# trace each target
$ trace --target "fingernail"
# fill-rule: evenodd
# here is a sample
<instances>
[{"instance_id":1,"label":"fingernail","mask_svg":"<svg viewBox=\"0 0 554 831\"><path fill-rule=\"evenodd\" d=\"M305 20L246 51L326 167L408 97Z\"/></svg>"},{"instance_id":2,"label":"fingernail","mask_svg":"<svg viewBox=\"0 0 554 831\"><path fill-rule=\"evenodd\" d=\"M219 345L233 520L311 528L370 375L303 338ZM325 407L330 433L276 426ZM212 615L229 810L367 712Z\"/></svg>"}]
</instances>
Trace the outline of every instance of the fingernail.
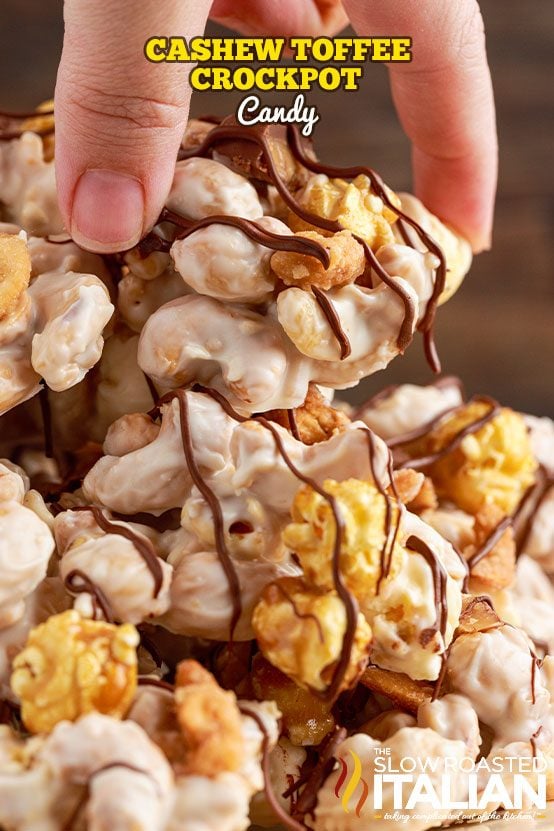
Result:
<instances>
[{"instance_id":1,"label":"fingernail","mask_svg":"<svg viewBox=\"0 0 554 831\"><path fill-rule=\"evenodd\" d=\"M72 208L70 233L76 243L86 249L99 253L106 253L129 248L137 244L141 237L143 229L145 204L143 187L139 180L126 174L110 170L92 169L83 173L76 186Z\"/></svg>"}]
</instances>

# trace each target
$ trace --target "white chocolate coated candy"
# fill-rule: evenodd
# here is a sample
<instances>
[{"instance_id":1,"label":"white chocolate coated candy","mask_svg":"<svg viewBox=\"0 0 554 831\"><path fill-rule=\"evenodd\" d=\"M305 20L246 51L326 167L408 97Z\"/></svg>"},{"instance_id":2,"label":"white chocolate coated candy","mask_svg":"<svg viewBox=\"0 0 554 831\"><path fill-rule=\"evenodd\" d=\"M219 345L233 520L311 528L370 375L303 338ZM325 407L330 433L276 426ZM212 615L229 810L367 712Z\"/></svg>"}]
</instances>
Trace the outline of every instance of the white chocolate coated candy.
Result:
<instances>
[{"instance_id":1,"label":"white chocolate coated candy","mask_svg":"<svg viewBox=\"0 0 554 831\"><path fill-rule=\"evenodd\" d=\"M32 511L17 502L7 501L0 504L0 628L15 623L24 613L24 600L36 587L45 576L49 559L54 549L54 541L48 526Z\"/></svg>"},{"instance_id":2,"label":"white chocolate coated candy","mask_svg":"<svg viewBox=\"0 0 554 831\"><path fill-rule=\"evenodd\" d=\"M274 288L275 280L271 273L270 264L272 250L254 242L239 229L224 225L212 225L200 229L184 239L174 242L170 252L176 268L187 285L199 293L221 300L258 304L268 300ZM290 229L278 219L267 216L256 220L256 224L264 230L281 235L291 234Z\"/></svg>"},{"instance_id":3,"label":"white chocolate coated candy","mask_svg":"<svg viewBox=\"0 0 554 831\"><path fill-rule=\"evenodd\" d=\"M263 216L263 210L255 189L249 181L222 164L213 160L196 157L177 162L172 186L166 204L168 208L177 212L186 217L196 220L212 215L223 214L251 219L255 219Z\"/></svg>"},{"instance_id":4,"label":"white chocolate coated candy","mask_svg":"<svg viewBox=\"0 0 554 831\"><path fill-rule=\"evenodd\" d=\"M139 366L160 386L167 389L197 381L220 390L236 409L244 414L276 408L298 406L304 401L308 386L310 368L284 334L276 321L240 306L226 305L216 300L198 295L191 295L168 303L151 316L142 331L138 354Z\"/></svg>"},{"instance_id":5,"label":"white chocolate coated candy","mask_svg":"<svg viewBox=\"0 0 554 831\"><path fill-rule=\"evenodd\" d=\"M402 384L395 388L386 396L371 402L359 412L359 417L371 429L386 440L420 428L450 408L458 406L463 402L459 386L455 383L448 384L421 386L410 384Z\"/></svg>"},{"instance_id":6,"label":"white chocolate coated candy","mask_svg":"<svg viewBox=\"0 0 554 831\"><path fill-rule=\"evenodd\" d=\"M63 225L58 206L55 177L54 162L44 162L42 139L37 135L27 131L20 138L0 144L0 201L4 204L8 220L16 223L30 233L38 235L57 234L63 231Z\"/></svg>"},{"instance_id":7,"label":"white chocolate coated candy","mask_svg":"<svg viewBox=\"0 0 554 831\"><path fill-rule=\"evenodd\" d=\"M60 577L65 580L72 571L77 570L86 575L91 582L101 590L107 599L115 620L138 624L147 619L164 613L170 605L169 591L173 568L160 558L159 563L162 574L162 585L155 595L154 576L132 541L112 533L103 533L96 526L90 527L88 514L68 511L58 515L55 520L54 531L60 555ZM82 601L86 595L79 594L75 604L76 608L83 608ZM140 534L139 529L126 523L115 523Z\"/></svg>"},{"instance_id":8,"label":"white chocolate coated candy","mask_svg":"<svg viewBox=\"0 0 554 831\"><path fill-rule=\"evenodd\" d=\"M96 276L69 272L63 275L55 272L41 275L32 285L29 290L36 309L38 330L32 341L32 367L44 378L51 389L58 391L64 390L76 384L83 379L87 371L99 360L103 345L102 331L115 311L104 284Z\"/></svg>"}]
</instances>

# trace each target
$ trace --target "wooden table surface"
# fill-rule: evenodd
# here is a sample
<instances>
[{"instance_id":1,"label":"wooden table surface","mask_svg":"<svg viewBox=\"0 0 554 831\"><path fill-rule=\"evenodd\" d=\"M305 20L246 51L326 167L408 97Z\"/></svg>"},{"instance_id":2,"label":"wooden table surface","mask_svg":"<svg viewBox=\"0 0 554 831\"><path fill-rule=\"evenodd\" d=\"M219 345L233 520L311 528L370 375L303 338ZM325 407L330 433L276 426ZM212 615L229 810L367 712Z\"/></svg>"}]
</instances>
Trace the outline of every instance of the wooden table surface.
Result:
<instances>
[{"instance_id":1,"label":"wooden table surface","mask_svg":"<svg viewBox=\"0 0 554 831\"><path fill-rule=\"evenodd\" d=\"M438 313L437 339L445 371L462 375L469 392L489 392L503 402L534 413L554 415L554 392L552 364L554 360L553 201L553 122L552 79L554 72L554 2L545 0L522 3L518 0L482 0L498 111L501 158L494 244L492 251L477 258L469 276L457 296ZM308 93L308 102L318 105L322 118L314 136L321 159L340 164L366 163L376 168L395 190L410 187L409 149L393 111L384 68L368 65L360 91L345 93ZM0 15L0 108L25 109L52 94L62 35L62 3L55 0L3 0ZM424 382L430 378L418 338L406 355L347 395L356 402L384 384L408 380ZM192 112L226 113L235 107L243 94L196 93ZM268 103L289 103L295 94L266 95Z\"/></svg>"}]
</instances>

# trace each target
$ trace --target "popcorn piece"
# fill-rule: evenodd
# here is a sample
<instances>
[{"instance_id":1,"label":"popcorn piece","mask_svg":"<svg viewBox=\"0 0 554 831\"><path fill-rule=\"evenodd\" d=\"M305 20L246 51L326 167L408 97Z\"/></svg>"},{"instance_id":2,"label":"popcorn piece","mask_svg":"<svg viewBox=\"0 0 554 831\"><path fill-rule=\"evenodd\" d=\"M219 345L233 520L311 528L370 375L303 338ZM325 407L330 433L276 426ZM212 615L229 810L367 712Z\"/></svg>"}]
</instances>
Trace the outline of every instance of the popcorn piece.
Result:
<instances>
[{"instance_id":1,"label":"popcorn piece","mask_svg":"<svg viewBox=\"0 0 554 831\"><path fill-rule=\"evenodd\" d=\"M177 162L172 186L166 204L168 208L186 217L197 220L211 215L224 214L232 216L239 216L249 219L259 219L263 214L263 210L255 190L248 180L216 161L197 157Z\"/></svg>"},{"instance_id":2,"label":"popcorn piece","mask_svg":"<svg viewBox=\"0 0 554 831\"><path fill-rule=\"evenodd\" d=\"M252 791L237 773L225 773L215 778L196 776L186 776L176 780L175 799L171 815L164 831L247 831L250 825L249 814L249 804Z\"/></svg>"},{"instance_id":3,"label":"popcorn piece","mask_svg":"<svg viewBox=\"0 0 554 831\"><path fill-rule=\"evenodd\" d=\"M121 457L147 446L157 438L161 427L153 421L151 417L144 413L136 412L122 416L113 422L107 431L103 446L104 453L109 456Z\"/></svg>"},{"instance_id":4,"label":"popcorn piece","mask_svg":"<svg viewBox=\"0 0 554 831\"><path fill-rule=\"evenodd\" d=\"M546 491L532 519L529 533L523 544L524 552L535 560L551 575L554 571L554 486L550 486Z\"/></svg>"},{"instance_id":5,"label":"popcorn piece","mask_svg":"<svg viewBox=\"0 0 554 831\"><path fill-rule=\"evenodd\" d=\"M121 327L117 332L107 338L95 374L96 387L94 401L94 410L89 421L87 438L100 443L104 441L109 426L118 419L128 413L138 413L150 409L154 403L152 391L144 374L137 365L138 336Z\"/></svg>"},{"instance_id":6,"label":"popcorn piece","mask_svg":"<svg viewBox=\"0 0 554 831\"><path fill-rule=\"evenodd\" d=\"M448 544L414 515L402 510L393 502L389 501L390 521L387 525L387 502L374 485L354 480L339 483L329 480L324 483L325 490L335 497L345 526L341 550L340 569L347 588L354 594L373 631L372 661L382 667L406 673L412 678L432 680L437 677L440 667L440 653L450 641L457 624L461 606L460 582L464 575L464 569L457 556ZM293 503L292 514L299 521L288 526L283 535L286 545L296 552L307 579L318 586L332 588L331 568L336 526L329 503L306 486L299 491ZM420 551L406 548L410 536L422 541L430 556L426 559ZM439 597L436 593L441 579L444 583ZM444 619L440 627L437 619L442 615ZM383 572L383 563L388 563L387 570Z\"/></svg>"},{"instance_id":7,"label":"popcorn piece","mask_svg":"<svg viewBox=\"0 0 554 831\"><path fill-rule=\"evenodd\" d=\"M513 530L509 526L485 557L471 567L470 589L473 594L479 594L509 587L513 582L515 576L516 558ZM471 564L471 558L485 543L502 519L502 510L493 504L486 504L478 513L475 518L474 530L474 542L463 549L463 555Z\"/></svg>"},{"instance_id":8,"label":"popcorn piece","mask_svg":"<svg viewBox=\"0 0 554 831\"><path fill-rule=\"evenodd\" d=\"M515 607L519 625L528 635L535 644L537 649L547 650L550 654L554 653L554 619L552 613L554 606L554 587L547 575L536 561L527 555L521 555L518 559L513 588L510 594L512 602Z\"/></svg>"},{"instance_id":9,"label":"popcorn piece","mask_svg":"<svg viewBox=\"0 0 554 831\"><path fill-rule=\"evenodd\" d=\"M161 407L162 420L161 428L150 443L121 456L104 456L90 471L82 484L88 502L104 505L115 511L127 514L146 512L158 515L172 508L181 508L193 486L183 450L178 400L174 399ZM195 459L203 476L208 479L230 468L230 438L236 424L212 398L204 394L188 392L187 396L192 447ZM139 423L137 436L126 436L132 447L135 440L142 445L142 423Z\"/></svg>"},{"instance_id":10,"label":"popcorn piece","mask_svg":"<svg viewBox=\"0 0 554 831\"><path fill-rule=\"evenodd\" d=\"M430 728L447 739L455 741L459 740L463 741L467 749L468 756L475 758L478 753L482 742L477 714L468 700L462 696L453 694L447 694L436 700L424 702L417 710L417 726L421 728Z\"/></svg>"},{"instance_id":11,"label":"popcorn piece","mask_svg":"<svg viewBox=\"0 0 554 831\"><path fill-rule=\"evenodd\" d=\"M64 273L73 272L83 274L92 274L98 277L106 287L111 287L113 282L102 256L85 250L69 239L62 243L50 242L47 238L30 236L26 242L31 259L31 275L32 281L42 274L51 272Z\"/></svg>"},{"instance_id":12,"label":"popcorn piece","mask_svg":"<svg viewBox=\"0 0 554 831\"><path fill-rule=\"evenodd\" d=\"M411 469L405 468L394 472L394 485L400 501L404 504L413 503L420 493L423 487L426 478L421 473Z\"/></svg>"},{"instance_id":13,"label":"popcorn piece","mask_svg":"<svg viewBox=\"0 0 554 831\"><path fill-rule=\"evenodd\" d=\"M71 599L58 577L46 577L25 599L25 607L23 616L14 624L0 630L0 699L17 704L17 697L13 695L10 686L10 680L13 659L23 648L28 637L30 630L46 620L50 616L66 610L71 606Z\"/></svg>"},{"instance_id":14,"label":"popcorn piece","mask_svg":"<svg viewBox=\"0 0 554 831\"><path fill-rule=\"evenodd\" d=\"M311 375L314 382L337 389L351 386L362 378L386 366L398 353L398 334L404 318L404 305L398 296L387 286L381 284L372 290L353 283L339 288L334 288L325 294L338 316L342 329L348 338L351 349L350 355L341 361L341 348L329 323L314 295L296 287L287 288L277 296L276 306L279 323L300 352L318 362L314 365ZM417 310L418 298L415 291L406 282L403 286Z\"/></svg>"},{"instance_id":15,"label":"popcorn piece","mask_svg":"<svg viewBox=\"0 0 554 831\"><path fill-rule=\"evenodd\" d=\"M5 346L0 345L0 416L7 412L19 404L29 399L38 393L41 387L40 380L40 375L36 373L31 364L29 343L25 340L13 342Z\"/></svg>"},{"instance_id":16,"label":"popcorn piece","mask_svg":"<svg viewBox=\"0 0 554 831\"><path fill-rule=\"evenodd\" d=\"M132 272L123 276L117 287L117 309L122 319L131 330L137 333L141 332L151 315L166 304L189 293L187 288L178 272L170 266L160 275L152 279L141 278Z\"/></svg>"},{"instance_id":17,"label":"popcorn piece","mask_svg":"<svg viewBox=\"0 0 554 831\"><path fill-rule=\"evenodd\" d=\"M20 236L5 234L0 234L0 319L15 311L19 306L29 283L31 266L30 258L25 241Z\"/></svg>"},{"instance_id":18,"label":"popcorn piece","mask_svg":"<svg viewBox=\"0 0 554 831\"><path fill-rule=\"evenodd\" d=\"M36 108L36 115L30 117L24 120L22 124L22 131L26 131L35 132L39 134L53 131L54 127L54 115L52 111L54 107L54 103L53 99L48 99L39 104ZM43 141L47 137L43 135Z\"/></svg>"},{"instance_id":19,"label":"popcorn piece","mask_svg":"<svg viewBox=\"0 0 554 831\"><path fill-rule=\"evenodd\" d=\"M369 179L365 175L360 175L350 182L339 179L330 179L321 173L310 178L306 186L296 197L302 207L321 217L339 222L341 226L360 236L375 250L382 245L393 241L392 225L396 222L397 215L385 206L381 198L372 192ZM306 223L291 213L289 221L294 230L304 230ZM393 192L387 189L388 194L394 204L399 204L400 200Z\"/></svg>"},{"instance_id":20,"label":"popcorn piece","mask_svg":"<svg viewBox=\"0 0 554 831\"><path fill-rule=\"evenodd\" d=\"M197 775L213 777L224 771L237 771L243 762L244 745L240 714L234 693L222 690L211 674L195 661L189 660L180 663L177 668L175 696L177 719L182 732L185 749L184 759L179 768L179 774Z\"/></svg>"},{"instance_id":21,"label":"popcorn piece","mask_svg":"<svg viewBox=\"0 0 554 831\"><path fill-rule=\"evenodd\" d=\"M221 225L211 225L195 231L186 238L173 242L171 253L175 266L185 283L197 292L224 301L260 304L270 299L275 283L270 267L272 250L253 241L238 228ZM266 216L256 220L256 225L265 231L282 235L290 234L290 228L274 217Z\"/></svg>"},{"instance_id":22,"label":"popcorn piece","mask_svg":"<svg viewBox=\"0 0 554 831\"><path fill-rule=\"evenodd\" d=\"M292 814L294 802L292 797L282 797L292 782L297 780L301 774L303 764L307 757L306 751L301 747L295 745L282 736L270 754L269 765L269 782L274 795L283 810ZM265 793L255 794L250 806L250 818L253 826L265 828L273 828L279 821L268 802Z\"/></svg>"},{"instance_id":23,"label":"popcorn piece","mask_svg":"<svg viewBox=\"0 0 554 831\"><path fill-rule=\"evenodd\" d=\"M364 724L359 728L359 732L367 734L373 739L377 740L383 743L404 727L415 727L417 724L416 719L408 713L398 710L393 709L384 711Z\"/></svg>"},{"instance_id":24,"label":"popcorn piece","mask_svg":"<svg viewBox=\"0 0 554 831\"><path fill-rule=\"evenodd\" d=\"M429 471L439 496L450 499L467 512L475 514L486 504L494 503L506 514L511 513L517 506L525 491L533 482L533 475L537 467L531 448L524 421L520 415L507 408L502 408L499 414L477 431L465 437L459 446L431 466ZM423 452L432 454L442 450L466 427L486 415L491 408L487 402L473 401L438 425L424 441L425 448Z\"/></svg>"},{"instance_id":25,"label":"popcorn piece","mask_svg":"<svg viewBox=\"0 0 554 831\"><path fill-rule=\"evenodd\" d=\"M275 701L281 713L284 733L289 737L293 745L318 745L335 726L335 721L331 711L331 703L323 700L307 690L297 685L286 675L258 654L253 661L251 680L252 687L258 699Z\"/></svg>"},{"instance_id":26,"label":"popcorn piece","mask_svg":"<svg viewBox=\"0 0 554 831\"><path fill-rule=\"evenodd\" d=\"M283 578L266 587L259 602L254 611L252 623L260 648L267 659L304 689L323 690L330 683L336 663L341 655L346 626L346 614L343 602L334 592L310 587L300 578ZM371 639L371 631L363 617L359 613L354 644L349 666L343 681L343 688L347 688L356 678L365 665Z\"/></svg>"},{"instance_id":27,"label":"popcorn piece","mask_svg":"<svg viewBox=\"0 0 554 831\"><path fill-rule=\"evenodd\" d=\"M136 681L137 667L136 648L140 639L133 625L125 624L119 627L104 622L81 619L76 611L72 610L53 616L30 632L26 646L14 660L11 684L13 692L20 698L24 723L31 732L48 732L59 722L65 720L73 721L82 715L95 710L120 718L124 715L133 697Z\"/></svg>"},{"instance_id":28,"label":"popcorn piece","mask_svg":"<svg viewBox=\"0 0 554 831\"><path fill-rule=\"evenodd\" d=\"M158 251L153 251L145 257L141 255L139 246L126 252L123 256L125 262L131 274L144 281L151 281L163 275L171 265L171 259L169 253Z\"/></svg>"},{"instance_id":29,"label":"popcorn piece","mask_svg":"<svg viewBox=\"0 0 554 831\"><path fill-rule=\"evenodd\" d=\"M0 502L0 628L12 625L22 617L25 607L23 601L36 587L45 576L49 559L54 549L54 541L48 526L32 511L15 501Z\"/></svg>"},{"instance_id":30,"label":"popcorn piece","mask_svg":"<svg viewBox=\"0 0 554 831\"><path fill-rule=\"evenodd\" d=\"M313 240L322 245L329 252L330 264L327 269L314 257L287 251L275 252L271 258L271 268L287 286L297 286L303 289L308 289L313 286L326 290L353 282L365 271L365 256L363 247L356 241L350 232L345 230L326 237L315 231L298 232L297 236Z\"/></svg>"},{"instance_id":31,"label":"popcorn piece","mask_svg":"<svg viewBox=\"0 0 554 831\"><path fill-rule=\"evenodd\" d=\"M340 513L346 527L341 550L340 570L347 587L359 597L375 594L381 571L381 554L386 544L386 501L375 485L351 479L339 484L331 480L324 482L324 489L337 500ZM303 486L298 492L292 505L293 523L286 528L283 534L284 543L297 554L307 580L318 588L330 589L334 587L332 572L332 557L336 534L336 526L330 505L324 498L307 486ZM391 525L393 529L398 521L398 507L391 504ZM392 553L395 573L397 557Z\"/></svg>"},{"instance_id":32,"label":"popcorn piece","mask_svg":"<svg viewBox=\"0 0 554 831\"><path fill-rule=\"evenodd\" d=\"M6 459L0 459L0 503L8 501L12 501L22 503L26 492L29 487L29 479L24 470Z\"/></svg>"}]
</instances>

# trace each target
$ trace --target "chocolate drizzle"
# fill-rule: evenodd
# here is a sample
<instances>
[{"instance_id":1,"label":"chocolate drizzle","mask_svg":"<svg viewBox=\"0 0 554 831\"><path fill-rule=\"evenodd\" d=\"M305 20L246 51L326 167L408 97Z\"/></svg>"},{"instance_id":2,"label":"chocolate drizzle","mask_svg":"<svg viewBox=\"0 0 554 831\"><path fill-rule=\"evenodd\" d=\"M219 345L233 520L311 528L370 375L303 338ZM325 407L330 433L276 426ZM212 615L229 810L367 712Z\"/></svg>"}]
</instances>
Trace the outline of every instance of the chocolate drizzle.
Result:
<instances>
[{"instance_id":1,"label":"chocolate drizzle","mask_svg":"<svg viewBox=\"0 0 554 831\"><path fill-rule=\"evenodd\" d=\"M350 341L343 328L338 314L332 303L324 292L316 286L312 286L312 292L332 331L335 338L339 344L340 348L340 359L341 361L350 356L352 350Z\"/></svg>"},{"instance_id":2,"label":"chocolate drizzle","mask_svg":"<svg viewBox=\"0 0 554 831\"><path fill-rule=\"evenodd\" d=\"M344 606L346 615L346 628L343 640L343 647L329 686L323 691L313 690L313 694L324 700L334 700L338 695L349 665L353 647L357 625L358 606L355 599L345 586L340 570L340 557L345 525L336 499L310 477L303 474L295 465L285 449L281 436L273 424L262 415L251 417L271 433L278 453L288 468L298 480L310 487L328 503L334 519L336 530L332 559L332 572L335 589ZM185 390L180 389L169 393L160 401L167 401L174 397L178 398L180 407L181 427L185 454L193 480L210 506L214 520L217 551L228 579L234 602L233 621L238 620L237 611L240 617L241 606L240 585L224 539L224 526L221 507L216 496L208 487L200 475L193 456L188 416L188 408ZM235 412L231 405L217 391L196 385L193 390L209 395L218 402L229 416L241 423L250 420Z\"/></svg>"},{"instance_id":3,"label":"chocolate drizzle","mask_svg":"<svg viewBox=\"0 0 554 831\"><path fill-rule=\"evenodd\" d=\"M413 534L406 540L406 547L420 554L425 560L432 571L436 614L435 625L429 630L433 635L438 631L441 635L444 642L446 638L446 630L448 619L447 588L447 574L437 555L423 540Z\"/></svg>"},{"instance_id":4,"label":"chocolate drizzle","mask_svg":"<svg viewBox=\"0 0 554 831\"><path fill-rule=\"evenodd\" d=\"M390 573L392 558L400 527L403 507L395 489L392 466L392 459L389 453L388 464L388 471L391 485L396 498L397 520L394 531L391 538L393 507L392 500L376 471L376 451L374 434L367 428L363 430L366 436L368 444L370 469L376 486L379 492L385 498L385 540L381 550L380 559L380 571L376 587L376 594L379 594L382 582Z\"/></svg>"},{"instance_id":5,"label":"chocolate drizzle","mask_svg":"<svg viewBox=\"0 0 554 831\"><path fill-rule=\"evenodd\" d=\"M484 559L494 548L500 540L506 531L512 524L512 518L508 516L502 519L491 532L483 543L471 557L467 561L467 565L469 573L474 569L476 565ZM464 585L464 590L467 588Z\"/></svg>"},{"instance_id":6,"label":"chocolate drizzle","mask_svg":"<svg viewBox=\"0 0 554 831\"><path fill-rule=\"evenodd\" d=\"M294 599L279 582L275 582L268 585L278 590L292 607L294 615L299 619L308 619L313 621L317 627L319 639L321 643L324 643L324 633L320 622L316 615L309 613L300 612Z\"/></svg>"},{"instance_id":7,"label":"chocolate drizzle","mask_svg":"<svg viewBox=\"0 0 554 831\"><path fill-rule=\"evenodd\" d=\"M440 415L424 428L421 428L421 437L431 430L445 417L463 410L470 404L478 402L488 404L489 412L467 425L454 436L441 450L425 456L413 458L404 458L395 465L397 469L410 468L418 470L428 467L445 457L459 446L466 437L477 432L499 414L501 407L495 400L487 396L475 396L466 404L451 409ZM405 434L409 437L402 436L399 441L395 439L392 443L394 447L414 440L414 436L410 434ZM391 446L391 442L387 443Z\"/></svg>"},{"instance_id":8,"label":"chocolate drizzle","mask_svg":"<svg viewBox=\"0 0 554 831\"><path fill-rule=\"evenodd\" d=\"M93 515L96 524L107 534L112 534L124 537L132 543L151 573L154 581L153 598L158 596L163 584L163 571L160 561L150 540L134 531L126 526L114 523L108 520L104 515L99 507L95 506L79 506L69 509L73 511L90 511Z\"/></svg>"},{"instance_id":9,"label":"chocolate drizzle","mask_svg":"<svg viewBox=\"0 0 554 831\"><path fill-rule=\"evenodd\" d=\"M93 599L93 603L99 607L105 619L109 623L115 623L115 618L109 601L102 589L89 578L87 574L78 569L74 569L67 574L64 580L64 584L69 593L73 595L77 595L83 593L90 594Z\"/></svg>"},{"instance_id":10,"label":"chocolate drizzle","mask_svg":"<svg viewBox=\"0 0 554 831\"><path fill-rule=\"evenodd\" d=\"M279 454L289 469L298 479L311 488L325 500L331 509L336 529L332 558L332 572L335 589L344 606L346 615L346 628L340 657L335 668L331 682L325 691L313 691L320 699L333 701L339 693L341 685L348 669L353 648L357 624L358 607L357 602L344 583L340 568L340 558L345 526L337 500L323 488L312 478L302 473L294 464L287 453L280 435L273 424L261 415L255 419L271 432Z\"/></svg>"},{"instance_id":11,"label":"chocolate drizzle","mask_svg":"<svg viewBox=\"0 0 554 831\"><path fill-rule=\"evenodd\" d=\"M301 441L301 437L298 428L298 426L294 409L287 409L287 418L291 434L297 441Z\"/></svg>"},{"instance_id":12,"label":"chocolate drizzle","mask_svg":"<svg viewBox=\"0 0 554 831\"><path fill-rule=\"evenodd\" d=\"M314 257L326 268L330 267L330 258L327 249L316 241L292 235L277 234L264 229L255 222L242 217L227 215L213 215L197 220L191 220L172 210L164 208L157 222L170 222L179 227L180 231L175 238L179 240L186 238L200 229L214 225L230 226L239 230L255 243L275 251L286 251ZM171 246L173 242L159 238L161 244L167 243L167 251Z\"/></svg>"},{"instance_id":13,"label":"chocolate drizzle","mask_svg":"<svg viewBox=\"0 0 554 831\"><path fill-rule=\"evenodd\" d=\"M317 759L315 765L302 772L300 776L283 794L283 798L288 798L299 791L302 786L304 791L297 798L295 808L295 815L302 819L306 814L312 814L317 803L317 798L319 790L334 767L337 749L347 737L347 728L336 726L325 738L319 747Z\"/></svg>"},{"instance_id":14,"label":"chocolate drizzle","mask_svg":"<svg viewBox=\"0 0 554 831\"><path fill-rule=\"evenodd\" d=\"M280 822L292 831L305 831L305 826L294 819L283 809L273 790L271 782L270 763L269 740L269 735L266 727L260 715L253 710L246 706L239 704L239 709L242 715L250 718L256 723L262 734L262 757L261 764L264 780L265 793L268 802L272 810Z\"/></svg>"},{"instance_id":15,"label":"chocolate drizzle","mask_svg":"<svg viewBox=\"0 0 554 831\"><path fill-rule=\"evenodd\" d=\"M319 163L306 154L297 128L290 124L285 132L289 149L296 159L308 170L329 176L350 179L360 175L368 176L373 190L383 201L385 205L413 229L421 241L439 260L433 291L419 329L424 332L426 356L434 372L440 372L440 365L433 339L433 325L439 298L444 288L446 273L446 262L441 249L426 231L399 208L392 203L381 179L372 169L365 167L337 168ZM219 144L230 142L254 143L262 150L263 165L268 177L289 209L308 224L333 233L344 230L343 226L337 221L321 217L305 209L299 204L276 168L267 137L262 129L255 127L245 127L237 124L223 123L209 132L199 146L180 151L178 159L208 155ZM416 312L415 304L410 293L384 269L367 243L360 236L353 234L354 238L361 244L370 267L391 290L399 296L404 306L404 317L397 340L398 349L403 352L411 341Z\"/></svg>"},{"instance_id":16,"label":"chocolate drizzle","mask_svg":"<svg viewBox=\"0 0 554 831\"><path fill-rule=\"evenodd\" d=\"M17 113L4 111L0 111L0 141L7 141L19 138L27 128L24 127L24 122L33 119L53 115L54 109L49 110ZM54 125L40 127L34 126L32 132L42 136L48 135L54 133Z\"/></svg>"},{"instance_id":17,"label":"chocolate drizzle","mask_svg":"<svg viewBox=\"0 0 554 831\"><path fill-rule=\"evenodd\" d=\"M516 546L516 557L520 556L524 551L529 538L535 517L554 483L554 475L542 465L538 469L535 482L528 488L512 516Z\"/></svg>"},{"instance_id":18,"label":"chocolate drizzle","mask_svg":"<svg viewBox=\"0 0 554 831\"><path fill-rule=\"evenodd\" d=\"M233 608L230 624L230 641L233 642L234 632L242 613L241 589L239 579L226 543L224 519L220 503L216 495L207 484L201 474L194 456L194 451L190 429L187 395L184 390L180 389L168 395L177 398L179 409L182 444L188 468L194 483L208 504L213 518L216 549L220 562L227 579Z\"/></svg>"}]
</instances>

